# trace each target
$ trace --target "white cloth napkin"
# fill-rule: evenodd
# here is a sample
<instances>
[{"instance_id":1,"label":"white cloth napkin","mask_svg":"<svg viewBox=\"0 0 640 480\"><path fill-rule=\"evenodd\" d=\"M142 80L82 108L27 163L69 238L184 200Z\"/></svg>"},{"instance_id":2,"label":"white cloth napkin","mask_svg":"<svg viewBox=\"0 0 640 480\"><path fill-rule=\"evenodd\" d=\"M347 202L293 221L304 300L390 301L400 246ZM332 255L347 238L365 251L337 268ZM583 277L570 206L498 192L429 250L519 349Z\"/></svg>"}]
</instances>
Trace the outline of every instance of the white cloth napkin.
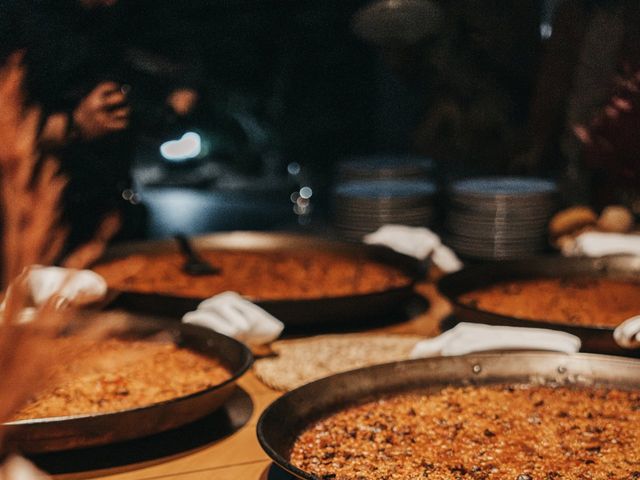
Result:
<instances>
[{"instance_id":1,"label":"white cloth napkin","mask_svg":"<svg viewBox=\"0 0 640 480\"><path fill-rule=\"evenodd\" d=\"M637 315L628 319L619 325L614 331L614 339L621 348L632 349L640 348L640 315Z\"/></svg>"},{"instance_id":2,"label":"white cloth napkin","mask_svg":"<svg viewBox=\"0 0 640 480\"><path fill-rule=\"evenodd\" d=\"M599 257L607 255L626 254L640 256L640 235L634 234L606 233L607 232L585 232L578 236L574 242L570 242L561 252L566 256L578 256Z\"/></svg>"},{"instance_id":3,"label":"white cloth napkin","mask_svg":"<svg viewBox=\"0 0 640 480\"><path fill-rule=\"evenodd\" d=\"M186 313L182 318L182 322L203 326L246 343L254 345L260 345L268 343L279 337L284 328L284 324L263 309L243 298L235 292L228 291L212 297L202 302L195 311Z\"/></svg>"},{"instance_id":4,"label":"white cloth napkin","mask_svg":"<svg viewBox=\"0 0 640 480\"><path fill-rule=\"evenodd\" d=\"M17 456L10 456L0 468L0 480L46 480L51 478L32 464L24 458Z\"/></svg>"},{"instance_id":5,"label":"white cloth napkin","mask_svg":"<svg viewBox=\"0 0 640 480\"><path fill-rule=\"evenodd\" d=\"M430 256L433 263L445 272L452 272L460 270L463 265L454 252L448 247L442 244L440 237L427 228L388 224L381 227L375 232L366 235L363 239L364 243L383 245L388 247L400 253L414 257L420 260L424 260Z\"/></svg>"},{"instance_id":6,"label":"white cloth napkin","mask_svg":"<svg viewBox=\"0 0 640 480\"><path fill-rule=\"evenodd\" d=\"M437 337L418 342L411 353L411 358L422 358L426 357L463 355L476 352L495 350L542 350L572 353L579 351L581 344L579 337L563 332L544 329L486 325L462 322Z\"/></svg>"},{"instance_id":7,"label":"white cloth napkin","mask_svg":"<svg viewBox=\"0 0 640 480\"><path fill-rule=\"evenodd\" d=\"M90 270L69 269L58 267L49 267L34 265L29 270L27 280L33 301L36 305L40 305L47 301L53 294L58 294L66 298L76 305L86 305L103 299L107 292L107 284L103 277Z\"/></svg>"}]
</instances>

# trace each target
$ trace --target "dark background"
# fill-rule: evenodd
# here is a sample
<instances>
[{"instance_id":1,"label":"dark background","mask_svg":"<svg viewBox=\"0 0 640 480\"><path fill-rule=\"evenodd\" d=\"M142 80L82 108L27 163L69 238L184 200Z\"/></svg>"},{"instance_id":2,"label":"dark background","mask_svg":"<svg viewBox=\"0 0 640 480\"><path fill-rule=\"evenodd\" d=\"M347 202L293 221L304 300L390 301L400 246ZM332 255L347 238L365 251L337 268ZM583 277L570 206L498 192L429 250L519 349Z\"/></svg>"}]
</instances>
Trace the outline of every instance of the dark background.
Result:
<instances>
[{"instance_id":1,"label":"dark background","mask_svg":"<svg viewBox=\"0 0 640 480\"><path fill-rule=\"evenodd\" d=\"M386 152L401 153L409 151L409 136L419 111L419 91L414 91L389 71L376 49L356 37L351 30L351 18L357 10L369 2L361 0L318 1L248 1L224 2L193 0L177 3L166 0L120 1L121 16L128 19L128 44L144 51L157 53L165 58L189 64L199 73L198 86L202 94L200 115L185 124L185 129L206 130L214 144L210 156L219 169L209 177L198 174L198 165L180 166L148 183L146 174L155 165L165 168L156 148L157 139L151 139L138 150L136 175L142 199L151 210L151 236L165 236L178 226L174 222L183 210L190 217L205 216L210 219L190 229L183 220L179 227L193 233L211 230L242 228L279 228L297 224L288 195L295 189L308 184L315 188L314 218L323 220L329 207L327 194L335 161L353 155ZM301 174L292 179L285 168L293 162L302 166ZM183 190L192 179L195 189ZM174 214L162 213L173 207Z\"/></svg>"}]
</instances>

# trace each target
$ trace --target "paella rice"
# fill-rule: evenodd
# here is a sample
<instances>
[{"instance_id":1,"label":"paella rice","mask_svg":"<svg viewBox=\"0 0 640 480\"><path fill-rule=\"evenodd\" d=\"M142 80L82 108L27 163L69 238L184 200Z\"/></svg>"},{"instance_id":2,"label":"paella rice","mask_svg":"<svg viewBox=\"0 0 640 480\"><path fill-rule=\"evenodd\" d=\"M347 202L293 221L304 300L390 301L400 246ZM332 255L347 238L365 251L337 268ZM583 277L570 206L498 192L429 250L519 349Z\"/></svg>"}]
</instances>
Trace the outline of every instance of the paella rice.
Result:
<instances>
[{"instance_id":1,"label":"paella rice","mask_svg":"<svg viewBox=\"0 0 640 480\"><path fill-rule=\"evenodd\" d=\"M220 361L177 346L168 340L164 342L113 338L98 341L71 337L56 339L53 346L60 355L61 361L52 367L51 379L12 419L17 420L112 412L146 406L191 394L219 384L230 378L231 374Z\"/></svg>"},{"instance_id":2,"label":"paella rice","mask_svg":"<svg viewBox=\"0 0 640 480\"><path fill-rule=\"evenodd\" d=\"M520 319L544 320L549 322L592 326L603 326L614 327L627 319L640 313L640 279L582 278L542 278L502 282L464 294L459 297L460 302L477 309Z\"/></svg>"},{"instance_id":3,"label":"paella rice","mask_svg":"<svg viewBox=\"0 0 640 480\"><path fill-rule=\"evenodd\" d=\"M632 479L640 477L640 392L596 387L583 388L521 385L500 385L476 387L449 387L437 392L414 392L398 394L346 408L318 421L300 434L291 450L290 460L293 465L322 479L349 480L483 480Z\"/></svg>"},{"instance_id":4,"label":"paella rice","mask_svg":"<svg viewBox=\"0 0 640 480\"><path fill-rule=\"evenodd\" d=\"M95 271L105 278L110 288L127 292L163 294L191 298L206 298L228 290L258 300L305 299L333 297L372 293L407 286L412 280L399 269L358 256L351 257L328 252L314 251L310 252L205 250L200 255L222 271L216 275L190 276L181 271L185 259L178 253L150 254L137 254L106 262L94 267Z\"/></svg>"}]
</instances>

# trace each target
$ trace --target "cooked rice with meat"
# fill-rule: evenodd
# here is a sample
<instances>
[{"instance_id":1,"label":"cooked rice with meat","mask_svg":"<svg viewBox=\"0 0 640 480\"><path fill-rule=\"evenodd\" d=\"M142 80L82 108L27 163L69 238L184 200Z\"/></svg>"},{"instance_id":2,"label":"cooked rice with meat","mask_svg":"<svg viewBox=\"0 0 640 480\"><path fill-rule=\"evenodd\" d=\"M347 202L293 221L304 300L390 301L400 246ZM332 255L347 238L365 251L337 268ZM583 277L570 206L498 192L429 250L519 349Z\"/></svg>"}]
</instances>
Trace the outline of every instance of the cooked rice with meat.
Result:
<instances>
[{"instance_id":1,"label":"cooked rice with meat","mask_svg":"<svg viewBox=\"0 0 640 480\"><path fill-rule=\"evenodd\" d=\"M60 351L60 359L69 359L54 366L47 386L34 397L14 416L14 420L55 417L80 414L105 413L146 406L191 394L219 384L230 378L231 374L219 361L184 348L180 348L171 342L113 339L96 341L72 337L55 340L53 347Z\"/></svg>"}]
</instances>

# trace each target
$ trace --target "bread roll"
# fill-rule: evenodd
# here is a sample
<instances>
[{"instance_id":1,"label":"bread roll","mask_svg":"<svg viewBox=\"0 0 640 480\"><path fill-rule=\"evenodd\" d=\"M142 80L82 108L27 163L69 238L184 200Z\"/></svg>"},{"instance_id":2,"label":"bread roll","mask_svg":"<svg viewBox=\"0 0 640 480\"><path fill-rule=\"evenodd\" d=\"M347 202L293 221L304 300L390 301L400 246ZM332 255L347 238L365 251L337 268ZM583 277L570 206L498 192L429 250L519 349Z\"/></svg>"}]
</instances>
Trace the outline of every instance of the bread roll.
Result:
<instances>
[{"instance_id":1,"label":"bread roll","mask_svg":"<svg viewBox=\"0 0 640 480\"><path fill-rule=\"evenodd\" d=\"M617 205L613 205L605 208L602 212L597 222L598 229L605 232L610 232L625 233L630 231L633 227L635 222L632 212L626 207Z\"/></svg>"},{"instance_id":2,"label":"bread roll","mask_svg":"<svg viewBox=\"0 0 640 480\"><path fill-rule=\"evenodd\" d=\"M549 226L549 232L552 239L565 235L570 235L579 230L581 230L585 227L595 225L598 220L596 213L591 208L584 206L574 206L559 212L552 217Z\"/></svg>"}]
</instances>

